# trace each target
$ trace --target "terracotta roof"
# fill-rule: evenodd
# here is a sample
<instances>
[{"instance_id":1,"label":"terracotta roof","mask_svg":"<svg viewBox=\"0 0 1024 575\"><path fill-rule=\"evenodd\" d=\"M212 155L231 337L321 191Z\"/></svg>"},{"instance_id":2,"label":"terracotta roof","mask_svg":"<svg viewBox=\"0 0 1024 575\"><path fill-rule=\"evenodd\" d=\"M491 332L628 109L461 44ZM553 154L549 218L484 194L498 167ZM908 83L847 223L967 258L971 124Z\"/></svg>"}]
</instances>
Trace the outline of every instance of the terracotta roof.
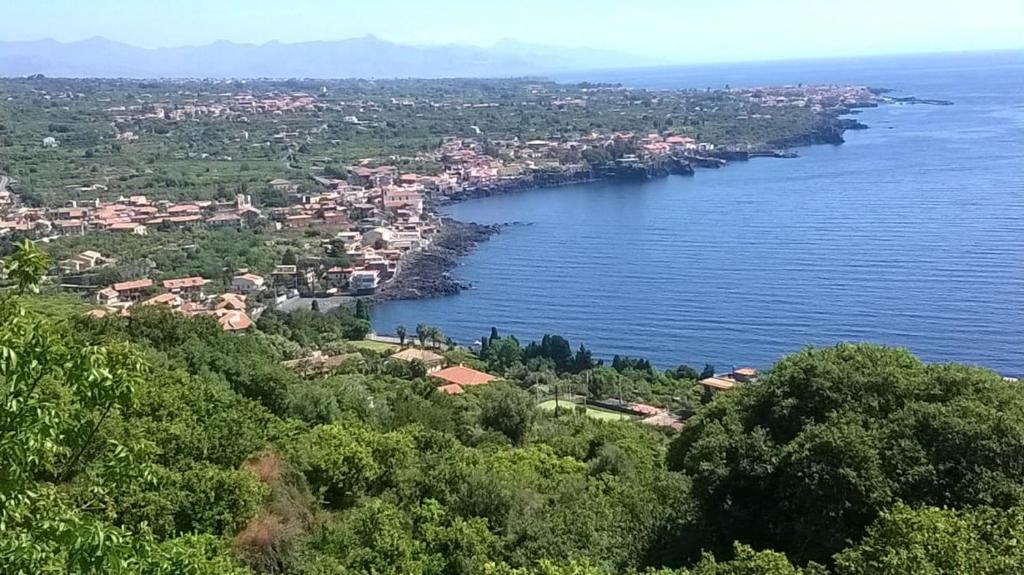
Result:
<instances>
[{"instance_id":1,"label":"terracotta roof","mask_svg":"<svg viewBox=\"0 0 1024 575\"><path fill-rule=\"evenodd\" d=\"M715 377L711 377L699 381L699 384L703 386L721 390L726 390L735 387L736 383L737 382L727 379Z\"/></svg>"},{"instance_id":2,"label":"terracotta roof","mask_svg":"<svg viewBox=\"0 0 1024 575\"><path fill-rule=\"evenodd\" d=\"M414 348L409 348L391 355L391 358L409 362L416 361L420 361L427 365L440 362L444 359L442 356L427 350L423 350Z\"/></svg>"},{"instance_id":3,"label":"terracotta roof","mask_svg":"<svg viewBox=\"0 0 1024 575\"><path fill-rule=\"evenodd\" d=\"M118 292L147 288L153 286L153 280L146 278L144 279L135 280L124 282L116 283L111 287Z\"/></svg>"},{"instance_id":4,"label":"terracotta roof","mask_svg":"<svg viewBox=\"0 0 1024 575\"><path fill-rule=\"evenodd\" d=\"M191 204L184 204L182 205L176 205L169 207L167 211L169 214L186 213L192 213L199 212L201 208L197 205Z\"/></svg>"},{"instance_id":5,"label":"terracotta roof","mask_svg":"<svg viewBox=\"0 0 1024 575\"><path fill-rule=\"evenodd\" d=\"M191 287L197 287L205 285L208 281L203 278L198 276L193 277L165 280L162 283L164 288L170 290Z\"/></svg>"},{"instance_id":6,"label":"terracotta roof","mask_svg":"<svg viewBox=\"0 0 1024 575\"><path fill-rule=\"evenodd\" d=\"M140 226L139 224L131 222L119 222L108 225L108 230L116 231L133 230Z\"/></svg>"},{"instance_id":7,"label":"terracotta roof","mask_svg":"<svg viewBox=\"0 0 1024 575\"><path fill-rule=\"evenodd\" d=\"M150 305L163 304L170 305L177 301L181 300L176 294L164 293L143 301L141 305Z\"/></svg>"},{"instance_id":8,"label":"terracotta roof","mask_svg":"<svg viewBox=\"0 0 1024 575\"><path fill-rule=\"evenodd\" d=\"M110 287L102 289L97 293L103 296L109 298L117 297L119 295L116 289Z\"/></svg>"},{"instance_id":9,"label":"terracotta roof","mask_svg":"<svg viewBox=\"0 0 1024 575\"><path fill-rule=\"evenodd\" d=\"M442 393L449 395L455 395L464 393L464 389L460 385L456 384L450 384L446 385L440 386L436 389Z\"/></svg>"},{"instance_id":10,"label":"terracotta roof","mask_svg":"<svg viewBox=\"0 0 1024 575\"><path fill-rule=\"evenodd\" d=\"M739 368L734 370L733 373L737 375L748 377L752 377L756 376L758 372L755 368L745 367Z\"/></svg>"},{"instance_id":11,"label":"terracotta roof","mask_svg":"<svg viewBox=\"0 0 1024 575\"><path fill-rule=\"evenodd\" d=\"M246 308L246 300L245 296L241 296L233 293L226 293L220 295L218 299L219 300L216 306L216 309L231 309L240 311L244 311Z\"/></svg>"},{"instance_id":12,"label":"terracotta roof","mask_svg":"<svg viewBox=\"0 0 1024 575\"><path fill-rule=\"evenodd\" d=\"M457 384L461 386L472 386L485 384L495 379L495 376L469 368L460 365L447 368L429 375L452 384Z\"/></svg>"},{"instance_id":13,"label":"terracotta roof","mask_svg":"<svg viewBox=\"0 0 1024 575\"><path fill-rule=\"evenodd\" d=\"M195 315L201 313L207 313L206 308L201 304L194 302L184 302L177 310L187 315Z\"/></svg>"},{"instance_id":14,"label":"terracotta roof","mask_svg":"<svg viewBox=\"0 0 1024 575\"><path fill-rule=\"evenodd\" d=\"M242 279L256 283L264 281L264 277L254 274L250 273L246 273L234 277L234 279Z\"/></svg>"},{"instance_id":15,"label":"terracotta roof","mask_svg":"<svg viewBox=\"0 0 1024 575\"><path fill-rule=\"evenodd\" d=\"M244 312L238 311L219 310L226 313L219 314L218 322L225 331L240 331L252 327L253 323L249 317Z\"/></svg>"}]
</instances>

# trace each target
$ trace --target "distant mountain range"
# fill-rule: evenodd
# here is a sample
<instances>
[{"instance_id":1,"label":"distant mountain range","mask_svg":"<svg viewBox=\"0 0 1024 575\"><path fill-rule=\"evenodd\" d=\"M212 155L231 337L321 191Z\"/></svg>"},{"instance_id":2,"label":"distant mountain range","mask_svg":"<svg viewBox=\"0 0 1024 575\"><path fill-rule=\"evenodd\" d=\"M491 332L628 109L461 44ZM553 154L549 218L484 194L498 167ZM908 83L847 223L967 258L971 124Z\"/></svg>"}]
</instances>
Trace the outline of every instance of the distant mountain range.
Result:
<instances>
[{"instance_id":1,"label":"distant mountain range","mask_svg":"<svg viewBox=\"0 0 1024 575\"><path fill-rule=\"evenodd\" d=\"M192 77L231 78L249 77L292 78L492 77L538 75L557 72L656 65L666 63L651 58L590 48L569 48L528 44L512 40L502 40L489 47L460 45L418 46L393 43L373 36L333 41L293 43L239 44L223 41L203 46L148 49L100 38L67 43L50 40L0 43L0 76L24 76L36 74L59 77L188 78Z\"/></svg>"}]
</instances>

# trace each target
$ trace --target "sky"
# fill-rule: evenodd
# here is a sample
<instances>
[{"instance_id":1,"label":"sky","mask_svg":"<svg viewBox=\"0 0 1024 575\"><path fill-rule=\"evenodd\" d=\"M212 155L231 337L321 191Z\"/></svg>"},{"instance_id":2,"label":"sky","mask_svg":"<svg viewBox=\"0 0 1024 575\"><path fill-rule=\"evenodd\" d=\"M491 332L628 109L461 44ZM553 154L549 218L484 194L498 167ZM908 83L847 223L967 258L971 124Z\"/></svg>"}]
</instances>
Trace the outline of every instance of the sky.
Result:
<instances>
[{"instance_id":1,"label":"sky","mask_svg":"<svg viewBox=\"0 0 1024 575\"><path fill-rule=\"evenodd\" d=\"M760 60L1024 48L1024 0L646 0L642 2L621 0L178 0L44 0L9 2L4 6L0 40L34 40L48 38L69 42L97 36L145 47L196 45L222 40L251 43L335 40L372 34L399 43L489 45L503 38L559 46L602 48L651 57L674 63Z\"/></svg>"}]
</instances>

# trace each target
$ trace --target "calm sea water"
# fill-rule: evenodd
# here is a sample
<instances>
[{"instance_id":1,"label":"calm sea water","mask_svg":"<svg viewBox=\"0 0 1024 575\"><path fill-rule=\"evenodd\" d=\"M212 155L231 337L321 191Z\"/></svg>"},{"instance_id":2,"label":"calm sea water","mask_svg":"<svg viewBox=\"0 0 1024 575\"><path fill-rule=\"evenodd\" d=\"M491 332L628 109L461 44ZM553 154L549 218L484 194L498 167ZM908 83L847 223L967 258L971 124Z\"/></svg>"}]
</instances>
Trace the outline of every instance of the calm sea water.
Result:
<instances>
[{"instance_id":1,"label":"calm sea water","mask_svg":"<svg viewBox=\"0 0 1024 575\"><path fill-rule=\"evenodd\" d=\"M828 345L842 341L865 341L904 346L928 361L954 361L985 365L1006 374L1024 374L1024 54L996 54L612 72L570 79L613 80L636 86L663 88L794 83L862 83L896 89L897 94L953 100L954 106L889 106L864 112L860 117L871 129L848 133L845 145L801 148L797 160L763 159L646 183L601 183L526 192L465 202L448 208L454 218L485 223L518 222L465 258L455 274L474 288L449 298L385 303L373 309L376 330L391 333L398 324L434 323L459 342L469 343L495 326L526 341L546 333L561 333L577 346L581 341L603 358L616 354L647 357L663 368L681 363L766 366L807 344Z\"/></svg>"}]
</instances>

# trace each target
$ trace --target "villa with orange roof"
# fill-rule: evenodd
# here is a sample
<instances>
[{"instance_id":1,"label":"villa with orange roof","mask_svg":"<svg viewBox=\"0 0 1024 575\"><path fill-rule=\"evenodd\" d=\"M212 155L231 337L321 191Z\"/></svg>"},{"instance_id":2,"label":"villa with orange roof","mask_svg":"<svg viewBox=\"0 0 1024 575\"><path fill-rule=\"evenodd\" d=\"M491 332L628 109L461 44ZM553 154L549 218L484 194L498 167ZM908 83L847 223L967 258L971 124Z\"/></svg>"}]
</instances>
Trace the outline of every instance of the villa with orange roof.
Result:
<instances>
[{"instance_id":1,"label":"villa with orange roof","mask_svg":"<svg viewBox=\"0 0 1024 575\"><path fill-rule=\"evenodd\" d=\"M440 380L448 384L454 384L462 387L482 385L491 382L497 378L492 375L460 365L443 369L430 374L429 376Z\"/></svg>"},{"instance_id":2,"label":"villa with orange roof","mask_svg":"<svg viewBox=\"0 0 1024 575\"><path fill-rule=\"evenodd\" d=\"M168 291L190 299L203 298L203 288L209 281L199 276L192 277L164 280L162 283L164 288Z\"/></svg>"}]
</instances>

